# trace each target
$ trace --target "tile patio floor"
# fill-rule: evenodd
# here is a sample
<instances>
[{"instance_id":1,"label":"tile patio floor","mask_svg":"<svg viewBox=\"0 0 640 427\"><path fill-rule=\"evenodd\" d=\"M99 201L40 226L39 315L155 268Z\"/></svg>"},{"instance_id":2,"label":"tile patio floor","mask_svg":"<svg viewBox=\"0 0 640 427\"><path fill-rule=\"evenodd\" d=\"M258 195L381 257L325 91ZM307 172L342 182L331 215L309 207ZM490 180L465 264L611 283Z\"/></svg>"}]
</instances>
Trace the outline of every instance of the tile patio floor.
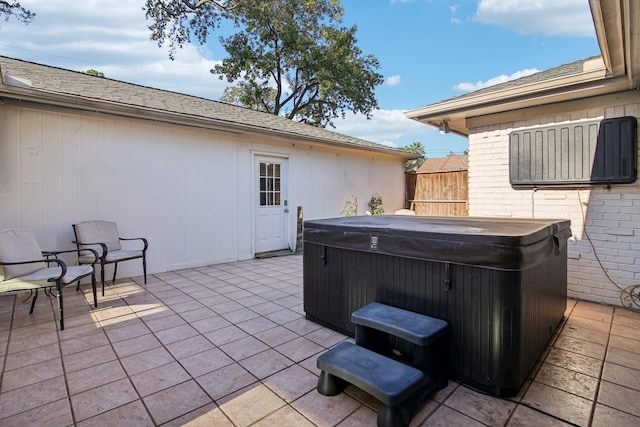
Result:
<instances>
[{"instance_id":1,"label":"tile patio floor","mask_svg":"<svg viewBox=\"0 0 640 427\"><path fill-rule=\"evenodd\" d=\"M184 270L150 276L146 290L140 278L123 279L108 287L96 310L87 305L88 285L83 285L81 292L65 288L65 331L59 331L54 316L55 300L41 295L31 317L21 295L0 295L0 361L3 365L0 386L0 426L249 426L375 426L377 401L352 386L336 397L323 397L316 392L316 355L348 338L304 319L302 304L302 256L289 256ZM640 313L596 304L569 300L564 323L519 396L509 400L490 397L452 381L447 388L429 397L414 416L412 426L566 426L640 426Z\"/></svg>"}]
</instances>

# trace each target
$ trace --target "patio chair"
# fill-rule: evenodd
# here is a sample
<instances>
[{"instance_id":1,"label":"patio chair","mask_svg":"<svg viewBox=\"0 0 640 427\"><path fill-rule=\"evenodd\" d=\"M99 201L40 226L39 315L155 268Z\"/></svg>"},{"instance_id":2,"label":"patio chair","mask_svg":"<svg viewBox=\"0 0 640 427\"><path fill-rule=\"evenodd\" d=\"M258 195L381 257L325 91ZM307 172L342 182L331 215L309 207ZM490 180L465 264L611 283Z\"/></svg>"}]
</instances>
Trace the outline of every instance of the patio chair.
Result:
<instances>
[{"instance_id":1,"label":"patio chair","mask_svg":"<svg viewBox=\"0 0 640 427\"><path fill-rule=\"evenodd\" d=\"M141 258L142 262L145 286L147 282L146 267L146 251L148 247L148 241L144 238L140 237L132 238L126 238L120 237L116 222L92 220L73 224L73 228L76 240L74 242L79 250L82 249L90 248L97 252L97 261L91 254L84 254L79 257L79 264L89 264L93 262L100 262L101 272L102 294L104 297L105 275L105 265L114 263L113 282L116 280L117 268L119 262ZM140 241L143 245L142 249L122 249L120 241Z\"/></svg>"},{"instance_id":2,"label":"patio chair","mask_svg":"<svg viewBox=\"0 0 640 427\"><path fill-rule=\"evenodd\" d=\"M76 252L78 250L48 251L41 251L39 244L32 233L26 230L18 230L6 229L0 231L0 292L8 292L29 290L32 300L29 314L33 313L39 289L55 288L59 314L60 330L64 329L63 303L62 288L77 281L77 291L81 281L84 277L91 277L94 307L97 307L96 285L94 265L67 266L63 260L57 258L58 254Z\"/></svg>"}]
</instances>

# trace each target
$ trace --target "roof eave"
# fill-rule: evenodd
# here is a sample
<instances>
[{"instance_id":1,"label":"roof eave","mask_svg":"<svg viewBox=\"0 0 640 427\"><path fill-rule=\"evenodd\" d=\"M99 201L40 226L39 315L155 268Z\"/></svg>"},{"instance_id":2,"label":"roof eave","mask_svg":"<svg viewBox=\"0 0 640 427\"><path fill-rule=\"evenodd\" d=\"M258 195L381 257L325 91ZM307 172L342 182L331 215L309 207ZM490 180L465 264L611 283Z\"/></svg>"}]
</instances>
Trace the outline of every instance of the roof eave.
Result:
<instances>
[{"instance_id":1,"label":"roof eave","mask_svg":"<svg viewBox=\"0 0 640 427\"><path fill-rule=\"evenodd\" d=\"M433 126L438 127L443 120L447 120L451 131L467 137L469 133L466 123L467 117L496 113L535 106L550 104L609 93L629 88L629 82L625 77L615 78L604 77L605 73L604 67L598 67L579 74L545 81L533 84L487 93L456 98L405 112L406 116L414 120Z\"/></svg>"},{"instance_id":2,"label":"roof eave","mask_svg":"<svg viewBox=\"0 0 640 427\"><path fill-rule=\"evenodd\" d=\"M377 152L408 159L413 159L419 156L393 148L386 149L382 147L367 146L315 137L282 130L267 128L246 123L230 122L223 120L197 116L152 108L74 95L0 83L0 98L4 98L49 105L78 110L111 114L133 118L215 130L223 132L239 134L245 133L275 136L299 142L304 141L308 143L319 143L336 147Z\"/></svg>"}]
</instances>

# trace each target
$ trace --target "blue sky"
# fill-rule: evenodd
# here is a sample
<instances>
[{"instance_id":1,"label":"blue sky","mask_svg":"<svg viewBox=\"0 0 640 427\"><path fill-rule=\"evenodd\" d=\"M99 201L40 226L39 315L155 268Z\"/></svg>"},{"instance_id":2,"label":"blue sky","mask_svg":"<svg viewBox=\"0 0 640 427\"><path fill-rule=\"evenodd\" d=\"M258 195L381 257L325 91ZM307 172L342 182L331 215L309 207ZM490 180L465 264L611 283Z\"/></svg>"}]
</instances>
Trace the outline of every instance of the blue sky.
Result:
<instances>
[{"instance_id":1,"label":"blue sky","mask_svg":"<svg viewBox=\"0 0 640 427\"><path fill-rule=\"evenodd\" d=\"M426 149L427 157L441 157L453 152L460 153L468 147L467 139L454 135L440 135L436 129L408 120L402 112L421 107L489 85L600 54L587 0L371 0L342 0L345 25L357 25L358 44L364 54L372 54L379 59L386 82L375 90L381 110L374 112L372 120L351 114L343 121L336 121L337 132L397 147L420 141ZM21 0L21 4L38 14L30 25L0 21L0 55L81 71L95 69L114 79L218 100L227 83L210 74L209 70L224 58L225 52L214 42L206 46L190 45L178 51L174 62L168 59L168 49L151 41L142 9L143 0L58 0L47 2L39 0Z\"/></svg>"}]
</instances>

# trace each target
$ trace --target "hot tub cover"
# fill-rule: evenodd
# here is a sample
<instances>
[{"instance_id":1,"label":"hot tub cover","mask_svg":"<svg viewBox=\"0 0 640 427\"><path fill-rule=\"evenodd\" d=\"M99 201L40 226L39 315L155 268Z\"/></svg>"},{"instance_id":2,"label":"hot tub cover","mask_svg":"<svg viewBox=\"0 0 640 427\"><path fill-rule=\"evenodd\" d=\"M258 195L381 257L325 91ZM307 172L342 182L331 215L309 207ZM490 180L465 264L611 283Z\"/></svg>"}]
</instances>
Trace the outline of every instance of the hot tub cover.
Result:
<instances>
[{"instance_id":1,"label":"hot tub cover","mask_svg":"<svg viewBox=\"0 0 640 427\"><path fill-rule=\"evenodd\" d=\"M388 215L375 216L357 216L310 220L304 222L303 241L337 248L393 255L425 260L438 261L508 270L522 270L538 265L550 257L560 253L560 249L571 235L570 221L563 219L492 218L486 217L431 217Z\"/></svg>"}]
</instances>

